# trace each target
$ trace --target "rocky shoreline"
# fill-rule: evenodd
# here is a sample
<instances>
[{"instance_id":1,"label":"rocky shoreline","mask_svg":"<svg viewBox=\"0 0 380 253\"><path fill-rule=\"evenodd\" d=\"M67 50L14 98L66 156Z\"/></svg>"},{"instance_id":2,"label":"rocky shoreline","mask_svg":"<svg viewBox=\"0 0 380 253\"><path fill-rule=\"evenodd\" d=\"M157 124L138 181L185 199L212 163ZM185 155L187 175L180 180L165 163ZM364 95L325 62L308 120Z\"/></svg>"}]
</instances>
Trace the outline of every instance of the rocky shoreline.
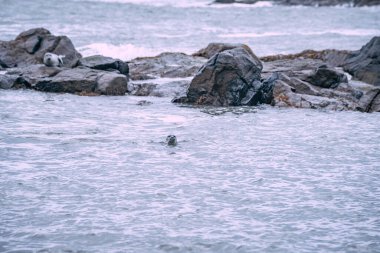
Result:
<instances>
[{"instance_id":1,"label":"rocky shoreline","mask_svg":"<svg viewBox=\"0 0 380 253\"><path fill-rule=\"evenodd\" d=\"M83 58L66 36L55 36L42 27L23 32L12 41L0 41L0 89L31 89L47 92L70 93L81 95L110 95L169 96L176 103L184 103L197 105L232 106L267 104L280 107L309 108L335 110L349 110L367 112L380 112L380 37L375 37L358 51L344 51L332 50L316 51L308 50L298 54L286 55L277 55L258 58L250 48L243 44L210 43L207 47L191 55L180 53L163 53L155 57L136 58L128 62L98 55ZM42 64L42 59L46 51L65 56L63 67L48 67Z\"/></svg>"},{"instance_id":2,"label":"rocky shoreline","mask_svg":"<svg viewBox=\"0 0 380 253\"><path fill-rule=\"evenodd\" d=\"M325 6L349 6L356 7L369 6L373 6L380 5L380 0L271 0L269 1L275 3L273 4L288 6L293 6L297 5L304 6L314 6L318 7ZM255 4L259 2L267 1L269 0L216 0L212 3L217 4L230 4L234 3L247 4Z\"/></svg>"}]
</instances>

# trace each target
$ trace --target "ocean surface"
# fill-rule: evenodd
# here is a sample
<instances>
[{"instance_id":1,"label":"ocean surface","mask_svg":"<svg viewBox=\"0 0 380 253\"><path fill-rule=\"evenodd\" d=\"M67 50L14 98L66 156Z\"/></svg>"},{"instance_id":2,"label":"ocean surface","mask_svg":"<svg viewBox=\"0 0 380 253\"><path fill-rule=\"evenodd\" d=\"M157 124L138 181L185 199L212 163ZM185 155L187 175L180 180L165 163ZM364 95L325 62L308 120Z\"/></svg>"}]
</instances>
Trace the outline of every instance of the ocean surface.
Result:
<instances>
[{"instance_id":1,"label":"ocean surface","mask_svg":"<svg viewBox=\"0 0 380 253\"><path fill-rule=\"evenodd\" d=\"M130 252L137 253L186 252L198 253L247 252L380 252L380 113L338 112L297 109L281 109L268 106L224 108L182 106L170 103L171 97L102 96L84 97L68 94L54 94L23 90L0 90L0 253L51 253ZM141 56L155 55L165 51L195 52L210 42L247 43L258 56L282 53L295 53L305 49L358 49L373 37L380 34L380 7L351 8L346 6L323 8L274 6L269 2L252 5L209 5L209 1L141 0L91 0L42 1L0 0L0 40L11 40L24 30L35 27L45 27L56 35L68 35L83 55L101 54L128 60ZM178 145L170 148L165 143L166 135L177 135Z\"/></svg>"}]
</instances>

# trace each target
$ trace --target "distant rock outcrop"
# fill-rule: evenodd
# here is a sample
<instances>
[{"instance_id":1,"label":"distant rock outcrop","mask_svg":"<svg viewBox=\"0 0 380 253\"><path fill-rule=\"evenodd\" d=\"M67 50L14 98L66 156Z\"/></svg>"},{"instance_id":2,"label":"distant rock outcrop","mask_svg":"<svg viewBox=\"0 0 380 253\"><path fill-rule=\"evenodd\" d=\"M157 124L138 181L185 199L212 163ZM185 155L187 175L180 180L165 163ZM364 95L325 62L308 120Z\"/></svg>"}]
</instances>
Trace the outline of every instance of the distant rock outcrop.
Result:
<instances>
[{"instance_id":1,"label":"distant rock outcrop","mask_svg":"<svg viewBox=\"0 0 380 253\"><path fill-rule=\"evenodd\" d=\"M282 5L293 5L316 6L331 6L346 5L358 7L363 6L369 6L380 5L380 0L272 0L274 3ZM215 0L214 3L227 4L235 3L250 4L254 4L261 1L268 1L266 0Z\"/></svg>"},{"instance_id":2,"label":"distant rock outcrop","mask_svg":"<svg viewBox=\"0 0 380 253\"><path fill-rule=\"evenodd\" d=\"M54 36L47 30L43 28L34 28L26 31L17 36L15 40L9 41L0 41L0 64L3 68L24 67L29 65L42 63L45 52L51 52L58 55L65 55L63 65L66 67L75 67L81 57L81 54L75 50L74 46L69 38L65 36Z\"/></svg>"}]
</instances>

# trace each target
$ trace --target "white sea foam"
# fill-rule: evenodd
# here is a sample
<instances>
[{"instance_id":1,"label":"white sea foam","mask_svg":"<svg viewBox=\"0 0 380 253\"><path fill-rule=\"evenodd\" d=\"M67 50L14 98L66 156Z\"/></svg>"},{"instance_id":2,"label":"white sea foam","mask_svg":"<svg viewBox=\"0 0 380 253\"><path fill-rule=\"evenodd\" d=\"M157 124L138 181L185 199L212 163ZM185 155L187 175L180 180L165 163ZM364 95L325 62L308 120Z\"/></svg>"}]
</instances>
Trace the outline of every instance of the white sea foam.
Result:
<instances>
[{"instance_id":1,"label":"white sea foam","mask_svg":"<svg viewBox=\"0 0 380 253\"><path fill-rule=\"evenodd\" d=\"M97 55L98 54L106 56L123 60L130 60L139 57L155 56L162 52L161 50L158 50L141 47L136 46L132 44L115 45L103 43L95 43L78 48L79 52L83 54L83 56Z\"/></svg>"},{"instance_id":2,"label":"white sea foam","mask_svg":"<svg viewBox=\"0 0 380 253\"><path fill-rule=\"evenodd\" d=\"M78 1L101 2L110 3L121 3L132 4L147 5L159 7L162 6L170 6L187 8L188 7L202 7L206 6L211 2L207 0L186 1L186 0L179 1L173 0L157 0L153 1L149 0L75 0Z\"/></svg>"},{"instance_id":3,"label":"white sea foam","mask_svg":"<svg viewBox=\"0 0 380 253\"><path fill-rule=\"evenodd\" d=\"M270 1L262 1L252 4L235 3L231 4L213 4L213 0L195 0L191 1L185 0L157 0L153 1L149 0L73 0L76 1L100 2L109 3L122 3L131 4L146 5L159 7L162 6L170 6L182 8L195 7L227 8L236 7L251 8L272 7L273 3Z\"/></svg>"}]
</instances>

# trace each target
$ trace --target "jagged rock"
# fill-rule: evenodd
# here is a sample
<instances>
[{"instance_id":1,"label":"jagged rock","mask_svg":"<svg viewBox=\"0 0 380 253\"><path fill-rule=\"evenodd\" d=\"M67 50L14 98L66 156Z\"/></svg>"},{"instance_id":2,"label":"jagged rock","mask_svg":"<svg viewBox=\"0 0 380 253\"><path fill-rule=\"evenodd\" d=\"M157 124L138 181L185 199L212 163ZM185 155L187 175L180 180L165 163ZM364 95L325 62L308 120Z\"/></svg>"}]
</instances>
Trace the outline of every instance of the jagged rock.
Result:
<instances>
[{"instance_id":1,"label":"jagged rock","mask_svg":"<svg viewBox=\"0 0 380 253\"><path fill-rule=\"evenodd\" d=\"M330 68L326 65L321 65L315 70L313 74L307 77L307 81L313 85L324 88L336 88L339 84L343 82L347 83L348 81L347 76L344 74L339 72L332 68Z\"/></svg>"},{"instance_id":2,"label":"jagged rock","mask_svg":"<svg viewBox=\"0 0 380 253\"><path fill-rule=\"evenodd\" d=\"M219 106L253 105L258 103L256 94L260 89L262 85L260 81L260 74L262 69L262 65L260 61L256 56L254 57L244 49L239 47L234 49L224 51L213 56L200 70L191 82L190 86L187 92L186 98L175 99L173 102L185 102L189 103Z\"/></svg>"},{"instance_id":3,"label":"jagged rock","mask_svg":"<svg viewBox=\"0 0 380 253\"><path fill-rule=\"evenodd\" d=\"M343 66L344 70L348 72L356 79L376 86L380 86L380 37L374 37L365 45L361 49L357 51L352 53L348 58Z\"/></svg>"},{"instance_id":4,"label":"jagged rock","mask_svg":"<svg viewBox=\"0 0 380 253\"><path fill-rule=\"evenodd\" d=\"M137 58L129 62L130 76L132 80L143 80L159 78L181 78L194 76L200 68L206 61L206 59L199 57L195 57L191 56L181 53L163 53L155 57L151 57Z\"/></svg>"},{"instance_id":5,"label":"jagged rock","mask_svg":"<svg viewBox=\"0 0 380 253\"><path fill-rule=\"evenodd\" d=\"M279 79L274 82L273 87L273 99L271 104L274 106L283 107L303 108L316 109L341 110L355 110L357 106L357 103L350 103L344 100L332 98L302 94L296 93L294 88Z\"/></svg>"},{"instance_id":6,"label":"jagged rock","mask_svg":"<svg viewBox=\"0 0 380 253\"><path fill-rule=\"evenodd\" d=\"M26 31L17 36L15 40L9 41L0 41L0 65L4 68L22 67L34 64L42 63L44 54L47 52L51 52L58 55L65 55L64 62L64 67L72 67L76 66L78 61L81 57L80 53L76 51L70 39L65 36L54 36L47 30L43 28L34 28Z\"/></svg>"},{"instance_id":7,"label":"jagged rock","mask_svg":"<svg viewBox=\"0 0 380 253\"><path fill-rule=\"evenodd\" d=\"M95 55L93 56L85 57L81 59L80 59L78 64L79 66L83 66L94 69L109 71L117 71L122 74L128 76L129 72L129 70L128 63L120 60L118 59L114 59L110 57L107 57L99 55Z\"/></svg>"},{"instance_id":8,"label":"jagged rock","mask_svg":"<svg viewBox=\"0 0 380 253\"><path fill-rule=\"evenodd\" d=\"M227 43L210 43L207 47L200 50L193 54L193 56L197 56L206 58L208 59L215 55L215 54L228 50L241 47L242 48L243 48L254 57L256 57L250 47L244 44L238 44L240 43L235 44Z\"/></svg>"}]
</instances>

